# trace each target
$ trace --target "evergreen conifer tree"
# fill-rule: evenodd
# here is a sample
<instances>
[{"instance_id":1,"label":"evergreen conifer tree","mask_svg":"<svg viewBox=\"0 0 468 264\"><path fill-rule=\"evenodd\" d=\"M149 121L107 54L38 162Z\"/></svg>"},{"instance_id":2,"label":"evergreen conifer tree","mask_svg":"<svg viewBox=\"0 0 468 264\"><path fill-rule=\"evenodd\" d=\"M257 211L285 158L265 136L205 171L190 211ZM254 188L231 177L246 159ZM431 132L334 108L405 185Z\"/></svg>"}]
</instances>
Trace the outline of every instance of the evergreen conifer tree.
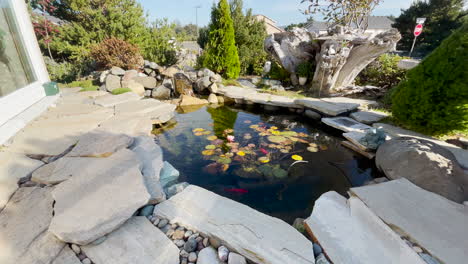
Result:
<instances>
[{"instance_id":1,"label":"evergreen conifer tree","mask_svg":"<svg viewBox=\"0 0 468 264\"><path fill-rule=\"evenodd\" d=\"M211 23L209 27L210 32L209 33L207 47L203 59L203 66L221 74L226 78L233 79L238 78L240 71L240 63L238 53L235 42L235 33L233 23L230 12L230 8L227 0L220 0L217 6L213 6L211 16Z\"/></svg>"}]
</instances>

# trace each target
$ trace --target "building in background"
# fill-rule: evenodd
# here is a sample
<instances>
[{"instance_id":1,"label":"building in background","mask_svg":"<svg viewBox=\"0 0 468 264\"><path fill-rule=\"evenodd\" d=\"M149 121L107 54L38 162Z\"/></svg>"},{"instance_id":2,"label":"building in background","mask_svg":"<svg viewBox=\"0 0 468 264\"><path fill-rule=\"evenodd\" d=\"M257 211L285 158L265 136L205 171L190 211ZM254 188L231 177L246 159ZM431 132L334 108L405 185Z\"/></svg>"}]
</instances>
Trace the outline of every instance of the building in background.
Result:
<instances>
[{"instance_id":1,"label":"building in background","mask_svg":"<svg viewBox=\"0 0 468 264\"><path fill-rule=\"evenodd\" d=\"M365 32L366 35L373 36L391 29L394 22L387 16L370 16L368 22L368 27ZM307 31L314 32L320 34L326 34L329 24L325 22L317 21L313 21L306 26Z\"/></svg>"},{"instance_id":2,"label":"building in background","mask_svg":"<svg viewBox=\"0 0 468 264\"><path fill-rule=\"evenodd\" d=\"M263 21L265 24L266 30L268 35L276 33L284 32L284 30L275 24L277 23L277 22L270 18L266 16L262 15L254 15L254 18L258 21Z\"/></svg>"},{"instance_id":3,"label":"building in background","mask_svg":"<svg viewBox=\"0 0 468 264\"><path fill-rule=\"evenodd\" d=\"M7 139L13 135L35 117L40 114L39 108L30 111L30 114L25 115L21 115L26 110L45 98L44 83L49 82L49 77L46 68L33 28L25 1L19 0L0 0L0 144L4 143Z\"/></svg>"}]
</instances>

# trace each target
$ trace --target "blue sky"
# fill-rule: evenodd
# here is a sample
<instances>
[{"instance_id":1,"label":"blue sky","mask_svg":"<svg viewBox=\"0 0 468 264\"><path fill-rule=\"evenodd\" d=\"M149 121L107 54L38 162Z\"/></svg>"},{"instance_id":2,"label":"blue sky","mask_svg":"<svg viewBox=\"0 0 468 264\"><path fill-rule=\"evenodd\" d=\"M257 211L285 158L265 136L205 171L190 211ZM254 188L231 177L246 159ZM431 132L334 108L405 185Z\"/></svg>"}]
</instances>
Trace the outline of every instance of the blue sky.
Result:
<instances>
[{"instance_id":1,"label":"blue sky","mask_svg":"<svg viewBox=\"0 0 468 264\"><path fill-rule=\"evenodd\" d=\"M209 22L210 16L210 10L214 0L136 0L141 3L151 20L158 18L167 18L171 21L177 20L182 24L195 23L195 6L200 5L201 7L198 11L198 21L199 25L205 25ZM283 26L293 23L304 22L305 16L298 10L306 8L305 4L301 5L299 0L244 0L245 7L253 9L254 14L263 14L277 21L279 25ZM385 0L374 10L374 15L398 15L401 8L407 9L413 0Z\"/></svg>"}]
</instances>

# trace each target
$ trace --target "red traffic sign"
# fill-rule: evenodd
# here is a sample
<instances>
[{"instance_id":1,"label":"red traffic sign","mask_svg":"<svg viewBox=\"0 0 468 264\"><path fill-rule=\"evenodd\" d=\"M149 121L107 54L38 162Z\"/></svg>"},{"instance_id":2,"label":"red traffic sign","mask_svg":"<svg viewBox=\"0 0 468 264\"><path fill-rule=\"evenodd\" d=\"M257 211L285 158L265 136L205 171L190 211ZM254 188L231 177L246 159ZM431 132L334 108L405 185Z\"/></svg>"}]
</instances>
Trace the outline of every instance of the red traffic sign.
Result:
<instances>
[{"instance_id":1,"label":"red traffic sign","mask_svg":"<svg viewBox=\"0 0 468 264\"><path fill-rule=\"evenodd\" d=\"M421 24L419 24L415 27L414 32L414 36L417 37L421 34L423 30L423 25Z\"/></svg>"}]
</instances>

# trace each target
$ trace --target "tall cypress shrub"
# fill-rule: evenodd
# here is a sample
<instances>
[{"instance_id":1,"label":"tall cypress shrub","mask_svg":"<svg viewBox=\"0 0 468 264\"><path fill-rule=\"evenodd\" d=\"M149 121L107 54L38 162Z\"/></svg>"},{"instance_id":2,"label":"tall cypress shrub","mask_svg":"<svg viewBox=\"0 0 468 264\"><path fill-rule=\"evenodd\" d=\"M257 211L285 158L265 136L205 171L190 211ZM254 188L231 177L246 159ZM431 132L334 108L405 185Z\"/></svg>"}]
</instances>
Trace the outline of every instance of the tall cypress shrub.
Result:
<instances>
[{"instance_id":1,"label":"tall cypress shrub","mask_svg":"<svg viewBox=\"0 0 468 264\"><path fill-rule=\"evenodd\" d=\"M392 98L393 105L392 109L394 117L410 128L429 134L444 134L454 131L468 131L468 68L466 64L468 61L468 21L465 21L463 25L449 37L432 53L419 65L408 72L407 79L400 84L393 93Z\"/></svg>"},{"instance_id":2,"label":"tall cypress shrub","mask_svg":"<svg viewBox=\"0 0 468 264\"><path fill-rule=\"evenodd\" d=\"M227 0L220 0L217 6L214 6L212 10L209 37L203 60L203 66L221 74L225 77L230 79L234 79L238 77L240 72L240 63L237 49L235 43L235 35L233 23L230 13L230 8Z\"/></svg>"}]
</instances>

